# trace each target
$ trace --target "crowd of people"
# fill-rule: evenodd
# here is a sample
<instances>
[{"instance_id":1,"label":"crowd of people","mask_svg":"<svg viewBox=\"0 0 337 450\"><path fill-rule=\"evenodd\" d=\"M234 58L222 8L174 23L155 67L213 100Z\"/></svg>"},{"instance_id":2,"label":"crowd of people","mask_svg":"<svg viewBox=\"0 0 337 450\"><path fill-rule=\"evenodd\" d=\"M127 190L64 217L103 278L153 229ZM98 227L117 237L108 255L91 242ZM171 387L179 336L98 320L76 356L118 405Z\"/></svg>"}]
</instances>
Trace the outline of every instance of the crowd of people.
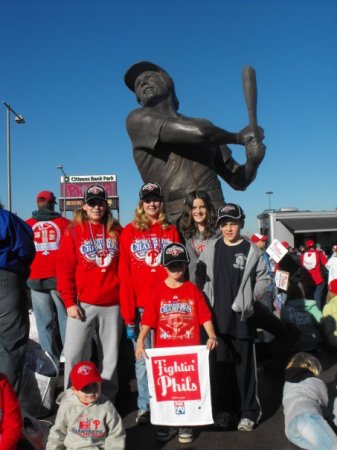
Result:
<instances>
[{"instance_id":1,"label":"crowd of people","mask_svg":"<svg viewBox=\"0 0 337 450\"><path fill-rule=\"evenodd\" d=\"M138 392L136 422L140 425L151 421L150 401L146 365L146 350L152 347L177 347L189 345L205 345L210 351L210 383L214 423L223 429L234 426L238 431L252 432L261 419L262 411L258 393L256 345L259 341L257 329L262 329L270 338L270 358L278 370L285 370L284 396L285 432L288 439L301 448L318 449L323 435L326 449L337 448L337 436L323 416L328 402L326 386L318 377L322 368L317 358L310 353L324 344L330 352L337 350L337 244L333 243L330 257L310 238L302 252L282 242L286 255L276 263L266 252L267 236L256 232L250 238L243 234L245 215L240 205L227 202L216 211L207 192L200 190L191 192L186 198L182 214L175 225L168 222L162 188L158 183L148 182L141 187L133 221L123 228L113 217L108 207L106 190L100 185L92 185L84 192L83 205L70 221L55 211L56 198L51 191L41 191L36 198L37 209L26 222L0 207L0 372L0 449L7 450L22 448L22 413L18 399L29 333L29 305L33 309L41 350L48 353L59 368L64 366L64 390L57 399L58 407L55 423L49 433L47 449L81 448L125 449L126 434L115 404L119 388L117 369L119 348L124 326L126 338L132 341L135 354L135 372ZM156 439L164 443L177 433L181 444L191 443L196 435L191 427L171 428L164 424L156 427ZM277 285L277 270L287 275L287 287Z\"/></svg>"}]
</instances>

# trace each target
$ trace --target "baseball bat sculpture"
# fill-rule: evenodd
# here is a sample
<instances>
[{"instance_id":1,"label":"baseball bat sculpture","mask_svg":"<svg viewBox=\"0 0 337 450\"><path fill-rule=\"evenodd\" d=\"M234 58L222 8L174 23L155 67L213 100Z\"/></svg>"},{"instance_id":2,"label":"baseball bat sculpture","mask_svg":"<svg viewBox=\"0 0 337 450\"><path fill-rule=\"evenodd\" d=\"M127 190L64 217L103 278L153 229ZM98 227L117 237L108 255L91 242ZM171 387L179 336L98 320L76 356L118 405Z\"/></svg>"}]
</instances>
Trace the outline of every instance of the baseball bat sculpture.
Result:
<instances>
[{"instance_id":1,"label":"baseball bat sculpture","mask_svg":"<svg viewBox=\"0 0 337 450\"><path fill-rule=\"evenodd\" d=\"M254 131L257 129L257 91L256 76L254 68L250 66L247 66L242 69L243 88L245 100L247 105L249 121L250 126L252 127Z\"/></svg>"}]
</instances>

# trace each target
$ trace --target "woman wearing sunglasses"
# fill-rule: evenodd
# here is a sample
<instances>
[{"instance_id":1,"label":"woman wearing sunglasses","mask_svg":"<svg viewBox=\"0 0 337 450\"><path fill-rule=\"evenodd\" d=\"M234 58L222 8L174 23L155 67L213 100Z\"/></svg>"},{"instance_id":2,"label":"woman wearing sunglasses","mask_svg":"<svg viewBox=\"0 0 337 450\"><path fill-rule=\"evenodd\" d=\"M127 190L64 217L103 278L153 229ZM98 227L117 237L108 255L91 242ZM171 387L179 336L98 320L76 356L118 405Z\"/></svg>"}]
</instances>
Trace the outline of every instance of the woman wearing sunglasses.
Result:
<instances>
[{"instance_id":1,"label":"woman wearing sunglasses","mask_svg":"<svg viewBox=\"0 0 337 450\"><path fill-rule=\"evenodd\" d=\"M161 251L170 243L180 241L178 233L175 227L168 223L165 212L162 189L157 183L146 183L141 188L139 194L140 199L135 212L134 220L124 228L120 241L120 259L119 264L121 312L126 325L127 337L136 344L140 320L143 311L151 292L152 288L166 277L165 270L161 264ZM136 422L140 424L149 422L149 396L145 362L143 358L136 361L135 367L138 391L138 411ZM146 348L151 348L151 337L149 334L145 343Z\"/></svg>"},{"instance_id":2,"label":"woman wearing sunglasses","mask_svg":"<svg viewBox=\"0 0 337 450\"><path fill-rule=\"evenodd\" d=\"M117 372L118 347L122 324L119 305L119 280L117 272L119 253L119 235L121 231L120 225L113 218L108 208L106 193L103 187L99 185L92 185L85 192L82 208L74 212L74 219L62 238L59 251L57 277L57 288L67 310L67 319L66 336L64 352L65 356L65 372L64 376L65 388L68 387L70 371L77 362L90 359L92 345L92 338L96 333L99 364L103 381L103 391L113 402L118 389Z\"/></svg>"}]
</instances>

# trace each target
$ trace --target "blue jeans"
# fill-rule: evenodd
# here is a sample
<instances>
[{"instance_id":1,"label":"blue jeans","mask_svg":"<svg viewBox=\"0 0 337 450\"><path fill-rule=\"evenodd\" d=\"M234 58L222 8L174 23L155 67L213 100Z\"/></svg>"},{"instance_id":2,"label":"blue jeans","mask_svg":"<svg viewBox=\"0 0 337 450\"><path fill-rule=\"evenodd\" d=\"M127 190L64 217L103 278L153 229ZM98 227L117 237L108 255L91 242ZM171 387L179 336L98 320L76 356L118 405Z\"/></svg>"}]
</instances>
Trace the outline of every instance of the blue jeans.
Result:
<instances>
[{"instance_id":1,"label":"blue jeans","mask_svg":"<svg viewBox=\"0 0 337 450\"><path fill-rule=\"evenodd\" d=\"M145 359L143 358L135 361L135 373L136 377L138 394L137 403L138 409L143 410L149 410L149 404L150 402L149 397L148 382ZM149 332L144 341L145 349L152 348L152 332ZM136 326L138 330L139 328L142 314L143 314L144 309L140 307L137 311L136 320ZM133 341L134 348L136 348L136 343L137 342Z\"/></svg>"},{"instance_id":2,"label":"blue jeans","mask_svg":"<svg viewBox=\"0 0 337 450\"><path fill-rule=\"evenodd\" d=\"M309 450L337 450L337 436L323 417L317 414L301 414L301 415L294 417L288 425L288 427L285 431L287 438L298 447Z\"/></svg>"},{"instance_id":3,"label":"blue jeans","mask_svg":"<svg viewBox=\"0 0 337 450\"><path fill-rule=\"evenodd\" d=\"M54 304L56 308L57 319L62 345L64 347L65 339L65 332L67 319L67 315L65 307L56 290L36 290L32 289L31 292L32 302L40 344L43 351L47 351L56 361L59 359L59 353L55 337L55 329L56 323L55 319Z\"/></svg>"},{"instance_id":4,"label":"blue jeans","mask_svg":"<svg viewBox=\"0 0 337 450\"><path fill-rule=\"evenodd\" d=\"M322 311L323 307L322 302L322 296L325 285L325 283L323 282L317 285L316 286L314 290L314 298L316 302L317 307Z\"/></svg>"}]
</instances>

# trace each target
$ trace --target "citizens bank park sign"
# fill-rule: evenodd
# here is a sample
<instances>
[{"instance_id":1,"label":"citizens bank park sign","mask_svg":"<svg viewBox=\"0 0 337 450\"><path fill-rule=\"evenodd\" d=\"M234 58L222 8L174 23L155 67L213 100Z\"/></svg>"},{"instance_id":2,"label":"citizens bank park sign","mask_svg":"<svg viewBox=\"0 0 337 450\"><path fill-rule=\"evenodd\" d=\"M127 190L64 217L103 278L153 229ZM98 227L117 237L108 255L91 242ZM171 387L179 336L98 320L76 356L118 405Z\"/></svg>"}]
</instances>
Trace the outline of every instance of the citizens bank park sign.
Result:
<instances>
[{"instance_id":1,"label":"citizens bank park sign","mask_svg":"<svg viewBox=\"0 0 337 450\"><path fill-rule=\"evenodd\" d=\"M104 188L107 194L109 209L119 210L119 199L117 191L117 175L107 174L109 175L90 175L68 176L61 176L60 185L60 192L59 205L61 211L72 211L81 207L84 194L87 188L94 184L98 184Z\"/></svg>"}]
</instances>

